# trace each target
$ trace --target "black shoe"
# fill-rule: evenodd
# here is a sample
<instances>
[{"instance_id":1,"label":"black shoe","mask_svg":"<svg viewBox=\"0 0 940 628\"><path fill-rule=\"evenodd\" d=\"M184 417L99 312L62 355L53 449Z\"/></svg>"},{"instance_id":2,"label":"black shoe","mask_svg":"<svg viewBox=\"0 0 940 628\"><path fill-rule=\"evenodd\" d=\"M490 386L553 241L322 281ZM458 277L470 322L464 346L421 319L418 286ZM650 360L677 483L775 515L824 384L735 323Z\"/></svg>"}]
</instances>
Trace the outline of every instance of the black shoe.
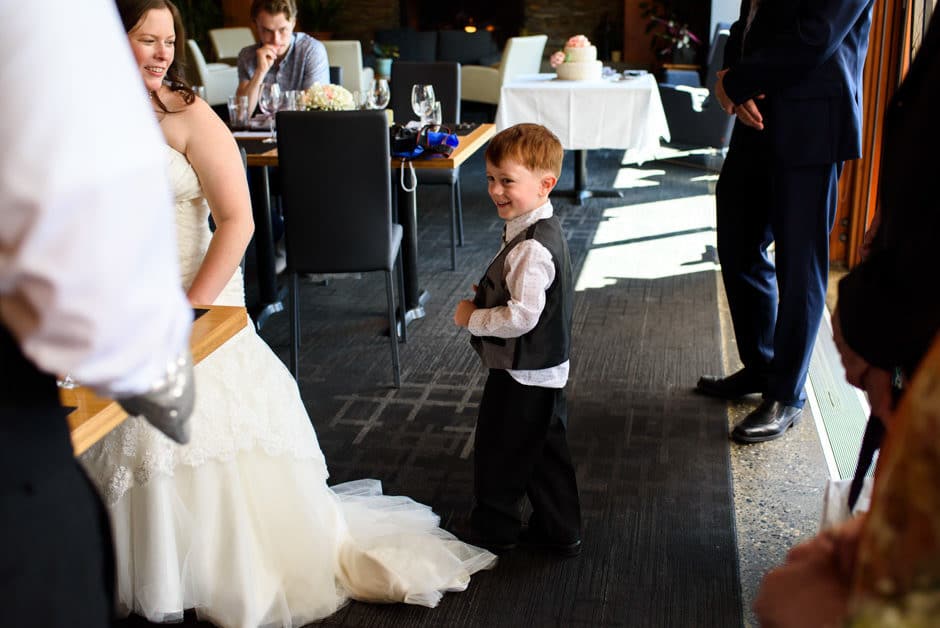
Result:
<instances>
[{"instance_id":1,"label":"black shoe","mask_svg":"<svg viewBox=\"0 0 940 628\"><path fill-rule=\"evenodd\" d=\"M561 557L573 557L581 554L581 539L576 539L573 541L556 541L549 539L529 528L526 528L521 532L519 541L522 546L549 552Z\"/></svg>"},{"instance_id":2,"label":"black shoe","mask_svg":"<svg viewBox=\"0 0 940 628\"><path fill-rule=\"evenodd\" d=\"M785 404L781 402L769 400L765 400L744 419L734 427L731 435L734 440L743 443L754 443L772 440L783 436L787 429L799 422L801 418L802 408Z\"/></svg>"},{"instance_id":3,"label":"black shoe","mask_svg":"<svg viewBox=\"0 0 940 628\"><path fill-rule=\"evenodd\" d=\"M494 554L501 555L516 549L518 545L517 543L501 541L471 535L470 537L462 540L471 545L485 549Z\"/></svg>"},{"instance_id":4,"label":"black shoe","mask_svg":"<svg viewBox=\"0 0 940 628\"><path fill-rule=\"evenodd\" d=\"M696 392L709 396L727 399L736 399L750 394L763 393L764 383L762 378L753 375L746 369L742 369L726 377L710 375L705 375L700 378L695 389Z\"/></svg>"}]
</instances>

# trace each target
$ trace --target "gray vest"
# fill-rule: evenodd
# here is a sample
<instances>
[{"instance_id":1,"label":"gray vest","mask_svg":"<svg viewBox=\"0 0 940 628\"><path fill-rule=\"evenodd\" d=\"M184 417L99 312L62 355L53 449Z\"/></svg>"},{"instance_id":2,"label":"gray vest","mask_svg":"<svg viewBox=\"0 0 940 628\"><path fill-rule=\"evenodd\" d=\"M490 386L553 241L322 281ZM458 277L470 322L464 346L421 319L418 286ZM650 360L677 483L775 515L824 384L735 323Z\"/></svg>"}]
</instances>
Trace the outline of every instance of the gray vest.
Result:
<instances>
[{"instance_id":1,"label":"gray vest","mask_svg":"<svg viewBox=\"0 0 940 628\"><path fill-rule=\"evenodd\" d=\"M526 239L535 239L549 250L555 269L555 279L547 289L545 306L535 327L524 335L514 338L502 338L487 336L471 336L471 343L487 368L522 370L536 370L554 367L568 360L569 356L573 301L573 287L571 265L567 243L558 218L553 216L537 222L518 235L504 247L491 263L479 283L473 303L480 309L506 305L511 297L505 282L504 267L506 256L517 245Z\"/></svg>"}]
</instances>

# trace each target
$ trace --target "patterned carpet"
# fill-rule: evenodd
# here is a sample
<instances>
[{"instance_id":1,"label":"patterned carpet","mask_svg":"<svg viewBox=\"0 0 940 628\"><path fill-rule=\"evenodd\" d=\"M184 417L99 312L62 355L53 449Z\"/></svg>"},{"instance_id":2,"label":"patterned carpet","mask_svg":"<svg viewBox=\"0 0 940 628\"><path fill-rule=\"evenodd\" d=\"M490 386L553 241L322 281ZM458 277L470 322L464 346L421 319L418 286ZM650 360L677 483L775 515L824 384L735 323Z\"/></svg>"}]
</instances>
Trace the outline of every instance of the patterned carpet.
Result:
<instances>
[{"instance_id":1,"label":"patterned carpet","mask_svg":"<svg viewBox=\"0 0 940 628\"><path fill-rule=\"evenodd\" d=\"M523 549L504 555L495 569L476 575L465 593L446 595L437 609L352 603L316 625L385 627L654 626L742 626L726 419L723 409L690 393L699 374L721 371L714 252L714 213L708 173L670 163L620 168L621 151L593 151L588 158L592 184L626 186L624 199L596 199L579 208L560 198L554 204L568 235L577 281L569 403L569 438L582 496L584 523L582 556L564 561ZM456 302L466 296L496 249L502 226L486 194L483 161L478 154L462 167L466 245L458 250L458 271L449 271L449 213L445 187L419 188L418 211L421 286L430 293L426 317L410 324L408 344L401 345L402 388L391 389L390 354L384 328L384 284L381 275L334 279L328 285L302 284L303 343L301 389L335 482L367 477L380 478L388 494L405 494L432 506L448 529L463 526L471 508L473 427L485 375L464 333L451 323ZM261 334L286 362L288 351L288 318L285 312L271 318ZM569 152L559 189L572 186Z\"/></svg>"}]
</instances>

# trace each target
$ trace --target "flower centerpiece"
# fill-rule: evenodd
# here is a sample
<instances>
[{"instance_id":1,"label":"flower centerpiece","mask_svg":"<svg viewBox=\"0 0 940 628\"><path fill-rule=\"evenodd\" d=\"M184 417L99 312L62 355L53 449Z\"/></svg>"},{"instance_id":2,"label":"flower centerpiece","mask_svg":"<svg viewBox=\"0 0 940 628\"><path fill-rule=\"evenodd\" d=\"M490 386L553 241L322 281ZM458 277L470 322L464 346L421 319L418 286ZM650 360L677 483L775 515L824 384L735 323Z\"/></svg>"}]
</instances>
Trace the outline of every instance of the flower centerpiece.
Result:
<instances>
[{"instance_id":1,"label":"flower centerpiece","mask_svg":"<svg viewBox=\"0 0 940 628\"><path fill-rule=\"evenodd\" d=\"M339 85L315 83L305 92L304 98L305 108L309 110L337 111L342 110L353 110L357 108L352 94L346 89Z\"/></svg>"},{"instance_id":2,"label":"flower centerpiece","mask_svg":"<svg viewBox=\"0 0 940 628\"><path fill-rule=\"evenodd\" d=\"M651 47L656 54L673 63L690 63L694 62L695 52L694 47L700 45L701 41L689 28L688 24L680 21L676 15L668 9L659 0L653 0L639 5L648 21L645 31L648 35L652 32Z\"/></svg>"}]
</instances>

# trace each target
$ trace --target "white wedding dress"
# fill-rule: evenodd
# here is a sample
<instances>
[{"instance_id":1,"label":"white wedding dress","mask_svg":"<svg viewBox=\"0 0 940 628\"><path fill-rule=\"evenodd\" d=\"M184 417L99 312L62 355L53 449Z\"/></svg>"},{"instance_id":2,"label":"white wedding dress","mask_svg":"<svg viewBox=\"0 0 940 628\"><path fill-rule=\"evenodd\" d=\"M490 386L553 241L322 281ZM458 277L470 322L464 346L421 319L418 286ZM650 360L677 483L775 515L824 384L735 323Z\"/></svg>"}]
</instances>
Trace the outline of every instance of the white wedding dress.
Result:
<instances>
[{"instance_id":1,"label":"white wedding dress","mask_svg":"<svg viewBox=\"0 0 940 628\"><path fill-rule=\"evenodd\" d=\"M472 573L495 565L495 555L462 542L438 527L439 518L427 507L405 497L382 496L379 481L363 480L328 488L326 464L294 380L278 358L249 325L195 367L196 400L190 444L178 446L139 418L130 418L82 456L83 464L103 494L111 514L116 550L119 613L135 612L157 622L180 620L184 609L196 608L198 616L225 627L298 626L334 613L348 598L436 606L443 592L465 590ZM169 169L175 195L181 271L186 287L193 280L209 243L208 208L194 170L182 154L168 147ZM242 273L237 271L215 303L242 306L244 302Z\"/></svg>"}]
</instances>

